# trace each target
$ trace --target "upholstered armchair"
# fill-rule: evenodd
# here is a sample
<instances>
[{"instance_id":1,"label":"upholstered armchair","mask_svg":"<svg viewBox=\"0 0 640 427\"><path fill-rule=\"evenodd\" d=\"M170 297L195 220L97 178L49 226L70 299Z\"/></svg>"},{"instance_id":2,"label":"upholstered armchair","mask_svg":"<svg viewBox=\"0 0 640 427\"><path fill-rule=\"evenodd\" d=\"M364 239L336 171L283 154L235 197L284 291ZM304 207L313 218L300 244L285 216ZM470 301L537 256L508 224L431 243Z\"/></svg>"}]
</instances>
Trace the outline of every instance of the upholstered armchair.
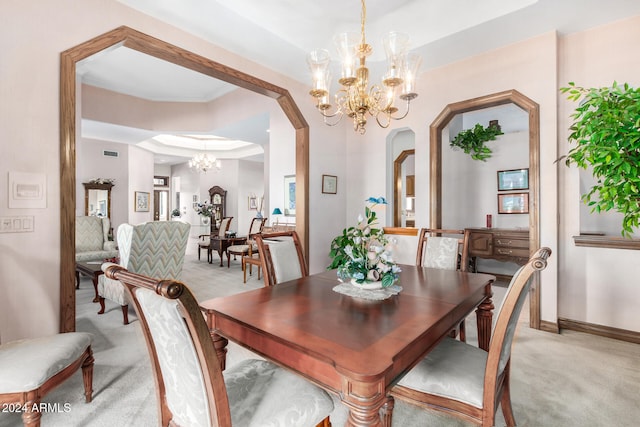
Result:
<instances>
[{"instance_id":1,"label":"upholstered armchair","mask_svg":"<svg viewBox=\"0 0 640 427\"><path fill-rule=\"evenodd\" d=\"M39 427L42 411L33 408L39 408L42 398L51 390L63 382L81 368L84 382L85 400L88 404L92 399L92 384L94 360L91 349L92 335L84 332L73 332L38 338L13 341L0 345L0 404L4 408L13 403L21 408L23 424L30 427Z\"/></svg>"},{"instance_id":2,"label":"upholstered armchair","mask_svg":"<svg viewBox=\"0 0 640 427\"><path fill-rule=\"evenodd\" d=\"M119 247L120 265L134 272L158 279L178 279L181 274L190 227L187 223L176 221L158 221L133 226L129 224L123 224L118 227L117 236ZM123 286L119 281L113 280L101 275L98 281L98 290L100 307L99 315L105 312L105 298L115 302L122 307L124 324L128 324L128 301Z\"/></svg>"},{"instance_id":3,"label":"upholstered armchair","mask_svg":"<svg viewBox=\"0 0 640 427\"><path fill-rule=\"evenodd\" d=\"M89 216L81 216L76 218L75 242L76 252L76 262L92 260L102 260L118 256L118 252L116 242L109 240L109 235L111 226L109 218L105 217Z\"/></svg>"}]
</instances>

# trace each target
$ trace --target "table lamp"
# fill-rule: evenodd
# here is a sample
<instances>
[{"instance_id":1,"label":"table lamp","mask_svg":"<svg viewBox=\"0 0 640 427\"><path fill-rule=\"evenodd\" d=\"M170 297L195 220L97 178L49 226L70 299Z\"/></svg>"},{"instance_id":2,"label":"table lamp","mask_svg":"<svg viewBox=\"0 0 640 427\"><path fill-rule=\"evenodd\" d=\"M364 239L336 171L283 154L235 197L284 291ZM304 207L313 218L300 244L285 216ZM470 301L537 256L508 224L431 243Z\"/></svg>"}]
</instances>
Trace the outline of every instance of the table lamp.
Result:
<instances>
[{"instance_id":1,"label":"table lamp","mask_svg":"<svg viewBox=\"0 0 640 427\"><path fill-rule=\"evenodd\" d=\"M276 207L271 214L276 216L276 225L278 224L278 220L279 218L277 216L282 215L282 212L280 208Z\"/></svg>"}]
</instances>

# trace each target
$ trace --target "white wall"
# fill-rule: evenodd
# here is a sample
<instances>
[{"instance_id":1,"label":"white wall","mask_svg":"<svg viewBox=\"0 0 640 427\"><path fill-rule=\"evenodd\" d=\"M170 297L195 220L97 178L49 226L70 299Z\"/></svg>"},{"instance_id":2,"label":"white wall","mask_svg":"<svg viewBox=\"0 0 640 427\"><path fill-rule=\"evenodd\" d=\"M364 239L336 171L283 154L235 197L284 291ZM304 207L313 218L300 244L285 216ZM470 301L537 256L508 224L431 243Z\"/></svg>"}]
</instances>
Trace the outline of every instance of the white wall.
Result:
<instances>
[{"instance_id":1,"label":"white wall","mask_svg":"<svg viewBox=\"0 0 640 427\"><path fill-rule=\"evenodd\" d=\"M59 81L60 52L124 24L128 26L283 87L290 92L310 125L310 248L310 272L318 272L328 264L328 243L347 223L352 224L369 196L384 194L386 186L385 159L385 137L396 129L409 126L416 134L416 192L428 195L428 126L447 104L508 89L516 89L541 105L541 242L555 250L548 268L542 275L542 320L553 322L560 316L636 331L640 330L636 307L640 289L631 279L640 275L636 251L575 248L571 236L579 232L579 188L576 170L566 170L554 163L560 153L566 152L566 132L571 106L557 93L559 75L560 86L572 80L587 86L609 85L614 79L638 85L640 56L634 55L640 35L640 17L564 38L559 53L554 32L424 73L418 81L418 98L412 102L412 111L406 119L383 131L370 122L366 136L356 135L347 122L333 128L325 127L309 99L306 86L118 3L98 0L37 2L3 1L3 15L12 17L2 24L0 82L0 138L3 154L0 158L0 189L6 191L8 171L44 173L47 179L47 207L43 209L9 209L5 198L0 197L0 216L33 215L35 222L34 233L0 234L0 281L5 298L0 299L0 334L3 340L50 334L59 330L60 222ZM338 175L338 195L321 194L321 174ZM417 203L417 227L428 225L428 199Z\"/></svg>"},{"instance_id":2,"label":"white wall","mask_svg":"<svg viewBox=\"0 0 640 427\"><path fill-rule=\"evenodd\" d=\"M128 216L128 223L133 224L138 224L153 221L153 213L154 199L153 186L154 158L153 153L135 146L127 145L126 147L129 152L128 175L128 192L127 196ZM148 193L149 197L148 211L136 210L135 201L136 192Z\"/></svg>"},{"instance_id":3,"label":"white wall","mask_svg":"<svg viewBox=\"0 0 640 427\"><path fill-rule=\"evenodd\" d=\"M347 208L347 218L354 217L363 209L363 199L385 190L387 177L379 172L385 168L385 137L398 129L408 127L416 133L416 194L426 197L416 197L416 227L429 226L429 126L448 104L507 90L515 89L532 99L540 105L541 219L541 243L557 251L557 170L554 162L557 158L557 121L556 114L557 92L556 76L557 66L557 35L552 32L532 39L457 62L422 74L418 80L418 97L412 103L411 112L407 118L385 130L369 124L365 137L354 135L348 136L348 161L351 191ZM542 275L541 302L541 319L555 324L557 317L557 284L558 258L554 258ZM476 213L482 226L487 212ZM407 253L398 256L410 258Z\"/></svg>"},{"instance_id":4,"label":"white wall","mask_svg":"<svg viewBox=\"0 0 640 427\"><path fill-rule=\"evenodd\" d=\"M528 132L516 132L497 136L496 140L485 143L493 152L491 157L485 161L473 160L470 155L466 154L461 150L454 150L449 147L448 141L443 141L442 154L442 228L486 227L486 214L492 215L493 228L529 228L529 214L498 214L497 187L497 171L529 167L529 137Z\"/></svg>"},{"instance_id":5,"label":"white wall","mask_svg":"<svg viewBox=\"0 0 640 427\"><path fill-rule=\"evenodd\" d=\"M111 224L115 233L118 225L128 221L128 212L129 196L128 187L129 177L128 172L129 154L128 145L111 142L88 140L78 138L76 148L76 216L84 216L84 197L85 191L82 184L96 178L107 178L114 179L114 186L111 191ZM103 156L103 150L115 151L119 153L118 157Z\"/></svg>"},{"instance_id":6,"label":"white wall","mask_svg":"<svg viewBox=\"0 0 640 427\"><path fill-rule=\"evenodd\" d=\"M59 99L60 53L81 43L120 26L125 25L262 79L281 87L286 87L299 105L309 102L306 86L152 18L114 1L88 0L81 2L66 0L39 3L8 0L2 6L3 16L12 16L2 25L0 43L3 65L0 69L0 93L3 101L0 105L0 138L3 154L0 158L0 188L7 189L7 171L44 173L47 179L47 207L43 209L9 209L5 198L0 198L0 216L29 215L34 216L34 233L0 234L0 283L12 288L0 302L0 336L5 340L51 334L59 330L60 248L60 186ZM313 128L323 126L319 121L310 122L313 158L312 173L335 168L327 160L343 152L344 136L339 130L314 132ZM316 217L315 226L324 227L321 233L344 224L340 214L332 218ZM331 143L325 148L322 135L331 135ZM311 116L312 106L300 106L304 113ZM311 185L319 184L320 177L313 176ZM310 233L311 247L318 233ZM311 197L318 197L319 189L311 192ZM134 183L136 189L142 190L143 184ZM211 25L217 24L213 16ZM153 175L152 166L147 173ZM152 182L147 189L152 191ZM310 259L314 256L310 249Z\"/></svg>"},{"instance_id":7,"label":"white wall","mask_svg":"<svg viewBox=\"0 0 640 427\"><path fill-rule=\"evenodd\" d=\"M561 267L559 281L559 317L640 332L640 318L636 304L640 299L640 287L637 279L640 275L639 252L634 250L575 247L572 237L578 235L583 228L580 213L582 208L580 197L584 190L580 185L578 168L568 168L561 163L558 167L560 180L560 246L556 256ZM640 15L588 31L570 35L562 39L560 50L559 87L565 86L571 81L582 87L608 87L615 81L622 83L626 82L635 87L640 86L640 56L635 54L640 36ZM569 128L572 122L570 117L577 105L559 93L559 133L558 142L560 154L564 154L571 148L568 143Z\"/></svg>"}]
</instances>

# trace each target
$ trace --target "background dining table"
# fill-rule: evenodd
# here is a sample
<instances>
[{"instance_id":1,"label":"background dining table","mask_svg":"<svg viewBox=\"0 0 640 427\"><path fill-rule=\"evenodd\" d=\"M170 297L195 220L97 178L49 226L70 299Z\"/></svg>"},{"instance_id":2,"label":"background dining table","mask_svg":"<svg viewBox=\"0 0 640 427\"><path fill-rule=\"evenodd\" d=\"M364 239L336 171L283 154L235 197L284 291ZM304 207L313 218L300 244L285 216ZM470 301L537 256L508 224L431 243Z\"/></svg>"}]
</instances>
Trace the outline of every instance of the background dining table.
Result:
<instances>
[{"instance_id":1,"label":"background dining table","mask_svg":"<svg viewBox=\"0 0 640 427\"><path fill-rule=\"evenodd\" d=\"M332 290L338 283L335 271L327 271L273 286L204 301L201 305L223 369L225 365L226 346L229 339L301 375L338 396L349 409L348 426L378 426L387 424L393 407L392 400L387 399L387 391L463 319L477 308L479 346L488 350L493 310L491 285L496 278L492 275L400 265L402 270L398 284L403 291L382 301L374 301L351 297Z\"/></svg>"}]
</instances>

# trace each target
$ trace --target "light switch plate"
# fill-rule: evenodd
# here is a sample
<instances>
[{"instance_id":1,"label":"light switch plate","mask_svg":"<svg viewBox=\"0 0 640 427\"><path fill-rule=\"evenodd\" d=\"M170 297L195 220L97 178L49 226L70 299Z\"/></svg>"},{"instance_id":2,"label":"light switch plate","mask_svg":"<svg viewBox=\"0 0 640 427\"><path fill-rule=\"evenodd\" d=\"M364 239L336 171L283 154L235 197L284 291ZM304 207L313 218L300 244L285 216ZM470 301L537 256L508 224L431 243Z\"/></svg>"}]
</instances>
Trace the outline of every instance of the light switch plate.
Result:
<instances>
[{"instance_id":1,"label":"light switch plate","mask_svg":"<svg viewBox=\"0 0 640 427\"><path fill-rule=\"evenodd\" d=\"M34 216L8 216L6 217L0 217L0 233L7 233L30 232L34 232Z\"/></svg>"}]
</instances>

